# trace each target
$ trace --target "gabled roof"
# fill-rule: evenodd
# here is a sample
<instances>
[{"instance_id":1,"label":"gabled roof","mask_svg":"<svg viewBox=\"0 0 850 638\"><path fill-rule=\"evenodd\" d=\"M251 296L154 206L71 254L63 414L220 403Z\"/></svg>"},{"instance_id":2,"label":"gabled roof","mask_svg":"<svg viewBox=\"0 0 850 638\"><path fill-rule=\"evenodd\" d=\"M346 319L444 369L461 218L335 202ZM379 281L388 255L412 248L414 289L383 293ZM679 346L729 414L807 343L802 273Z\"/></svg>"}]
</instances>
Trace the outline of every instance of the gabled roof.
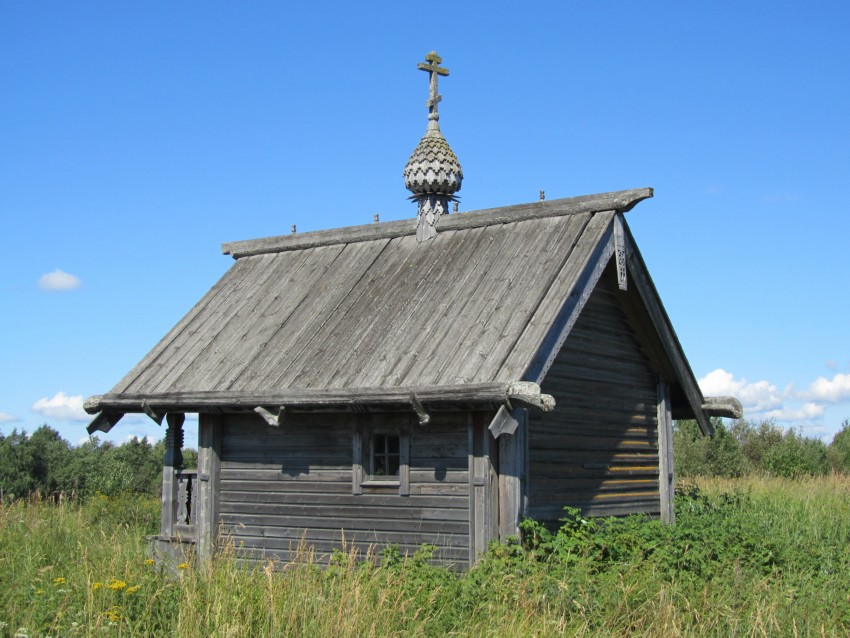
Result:
<instances>
[{"instance_id":1,"label":"gabled roof","mask_svg":"<svg viewBox=\"0 0 850 638\"><path fill-rule=\"evenodd\" d=\"M90 413L191 411L238 406L325 406L349 403L404 403L412 392L421 401L470 401L521 396L530 403L544 403L525 382L540 382L615 248L615 227L623 223L620 214L653 194L650 188L448 215L441 219L435 240L417 244L414 222L405 220L226 244L222 248L237 262L194 307L107 395L92 397L85 406ZM637 250L629 241L632 269L656 332L692 413L710 430L702 407L704 401ZM102 421L89 427L111 427Z\"/></svg>"}]
</instances>

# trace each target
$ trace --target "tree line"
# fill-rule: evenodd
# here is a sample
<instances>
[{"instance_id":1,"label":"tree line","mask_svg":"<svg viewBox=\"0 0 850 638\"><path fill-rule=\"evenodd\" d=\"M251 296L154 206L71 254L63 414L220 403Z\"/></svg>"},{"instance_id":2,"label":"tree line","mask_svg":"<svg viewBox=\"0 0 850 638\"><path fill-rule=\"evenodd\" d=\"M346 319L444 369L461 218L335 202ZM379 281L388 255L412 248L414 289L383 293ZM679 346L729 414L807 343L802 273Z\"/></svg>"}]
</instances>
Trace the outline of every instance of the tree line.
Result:
<instances>
[{"instance_id":1,"label":"tree line","mask_svg":"<svg viewBox=\"0 0 850 638\"><path fill-rule=\"evenodd\" d=\"M675 469L678 476L704 476L737 477L758 473L784 477L794 477L806 475L823 475L833 472L850 473L850 419L845 419L829 445L816 438L804 436L800 430L782 428L769 420L758 422L742 419L725 422L721 419L712 419L716 434L711 438L702 436L696 421L679 421L674 424L673 440Z\"/></svg>"},{"instance_id":2,"label":"tree line","mask_svg":"<svg viewBox=\"0 0 850 638\"><path fill-rule=\"evenodd\" d=\"M73 446L54 429L44 424L31 434L16 430L6 437L0 432L0 492L4 501L38 494L48 499L61 494L68 498L85 498L98 494L109 496L132 493L156 496L160 494L165 447L164 440L153 444L146 440L133 438L119 445L92 436L81 445ZM195 450L187 449L183 451L185 467L196 467L197 455Z\"/></svg>"}]
</instances>

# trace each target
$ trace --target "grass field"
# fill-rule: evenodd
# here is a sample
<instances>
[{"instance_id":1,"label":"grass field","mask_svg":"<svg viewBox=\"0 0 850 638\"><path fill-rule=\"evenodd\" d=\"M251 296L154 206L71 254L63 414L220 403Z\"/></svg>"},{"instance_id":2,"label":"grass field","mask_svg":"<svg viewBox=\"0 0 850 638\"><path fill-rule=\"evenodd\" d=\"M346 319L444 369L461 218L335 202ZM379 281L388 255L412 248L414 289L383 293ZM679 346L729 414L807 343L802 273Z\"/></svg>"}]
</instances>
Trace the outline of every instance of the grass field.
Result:
<instances>
[{"instance_id":1,"label":"grass field","mask_svg":"<svg viewBox=\"0 0 850 638\"><path fill-rule=\"evenodd\" d=\"M838 476L795 480L756 478L733 480L706 479L683 486L676 503L678 522L673 529L639 517L599 523L568 515L560 535L527 526L528 547L500 546L462 577L427 564L427 549L405 560L390 551L380 567L373 558L339 552L329 565L317 566L304 547L305 565L283 567L272 564L250 571L240 568L226 552L208 567L181 566L178 577L166 576L147 560L144 535L157 530L158 503L131 497L117 499L95 498L85 505L33 503L5 505L0 510L0 636L354 636L850 636L850 477Z\"/></svg>"}]
</instances>

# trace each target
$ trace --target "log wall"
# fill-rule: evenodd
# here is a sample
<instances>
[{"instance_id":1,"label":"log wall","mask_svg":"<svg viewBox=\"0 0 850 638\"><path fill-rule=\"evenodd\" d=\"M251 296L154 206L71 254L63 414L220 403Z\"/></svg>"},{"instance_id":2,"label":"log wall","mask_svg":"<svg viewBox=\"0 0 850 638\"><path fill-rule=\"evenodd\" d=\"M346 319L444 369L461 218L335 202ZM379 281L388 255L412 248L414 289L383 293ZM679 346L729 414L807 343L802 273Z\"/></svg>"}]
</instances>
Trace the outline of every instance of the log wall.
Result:
<instances>
[{"instance_id":1,"label":"log wall","mask_svg":"<svg viewBox=\"0 0 850 638\"><path fill-rule=\"evenodd\" d=\"M370 547L378 551L389 543L397 544L402 554L413 552L424 543L435 544L437 562L464 567L469 561L469 479L467 449L467 415L454 413L435 416L428 426L410 428L409 496L400 496L398 487L370 487L364 482L362 494L353 494L352 447L356 416L336 414L294 415L279 428L268 427L257 415L225 415L221 447L220 492L220 518L227 541L232 542L241 557L250 560L279 559L286 562L294 560L300 543L313 548L319 560L325 560L333 549L354 545L364 554ZM369 415L356 415L359 424Z\"/></svg>"},{"instance_id":2,"label":"log wall","mask_svg":"<svg viewBox=\"0 0 850 638\"><path fill-rule=\"evenodd\" d=\"M555 521L562 516L564 505L578 507L588 515L619 515L640 512L658 514L660 509L657 410L657 377L635 338L619 300L620 292L610 267L591 296L541 386L543 391L554 396L557 402L555 411L547 414L531 411L529 421L529 453L528 516L541 521Z\"/></svg>"}]
</instances>

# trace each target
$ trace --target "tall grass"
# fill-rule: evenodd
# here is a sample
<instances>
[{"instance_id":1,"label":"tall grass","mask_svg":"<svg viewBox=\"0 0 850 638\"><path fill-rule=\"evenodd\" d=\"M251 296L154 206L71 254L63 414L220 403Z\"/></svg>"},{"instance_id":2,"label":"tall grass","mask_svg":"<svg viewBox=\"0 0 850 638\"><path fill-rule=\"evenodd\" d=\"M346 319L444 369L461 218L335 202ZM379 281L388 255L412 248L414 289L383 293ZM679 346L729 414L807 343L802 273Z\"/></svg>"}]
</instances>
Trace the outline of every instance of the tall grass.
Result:
<instances>
[{"instance_id":1,"label":"tall grass","mask_svg":"<svg viewBox=\"0 0 850 638\"><path fill-rule=\"evenodd\" d=\"M195 567L184 564L176 576L162 572L147 560L144 535L156 530L158 503L136 498L97 499L83 506L71 504L21 503L0 507L0 636L352 636L842 636L850 633L850 479L839 476L794 481L781 479L702 480L677 498L678 525L672 529L639 517L599 523L568 515L559 535L529 528L528 546L498 546L462 577L429 564L427 548L406 559L389 550L382 561L344 549L320 566L306 546L300 548L304 563L240 565L228 548L211 563Z\"/></svg>"}]
</instances>

